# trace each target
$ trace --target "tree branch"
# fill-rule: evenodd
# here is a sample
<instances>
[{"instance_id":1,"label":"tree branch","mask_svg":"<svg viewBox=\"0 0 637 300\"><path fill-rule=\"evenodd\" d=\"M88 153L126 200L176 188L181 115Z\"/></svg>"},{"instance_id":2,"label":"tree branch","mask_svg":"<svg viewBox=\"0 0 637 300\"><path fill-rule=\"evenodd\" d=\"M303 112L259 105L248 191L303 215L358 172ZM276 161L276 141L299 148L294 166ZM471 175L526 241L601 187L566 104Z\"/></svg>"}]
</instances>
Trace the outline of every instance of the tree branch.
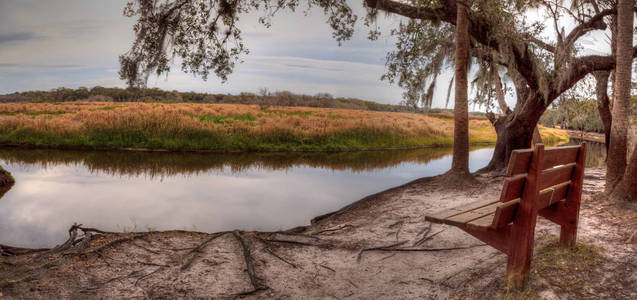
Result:
<instances>
[{"instance_id":1,"label":"tree branch","mask_svg":"<svg viewBox=\"0 0 637 300\"><path fill-rule=\"evenodd\" d=\"M594 30L604 30L607 28L607 24L603 20L604 17L609 15L616 14L616 8L612 8L610 9L606 9L595 15L585 22L581 23L572 30L567 36L564 43L565 46L568 47L572 46L578 39L587 33Z\"/></svg>"}]
</instances>

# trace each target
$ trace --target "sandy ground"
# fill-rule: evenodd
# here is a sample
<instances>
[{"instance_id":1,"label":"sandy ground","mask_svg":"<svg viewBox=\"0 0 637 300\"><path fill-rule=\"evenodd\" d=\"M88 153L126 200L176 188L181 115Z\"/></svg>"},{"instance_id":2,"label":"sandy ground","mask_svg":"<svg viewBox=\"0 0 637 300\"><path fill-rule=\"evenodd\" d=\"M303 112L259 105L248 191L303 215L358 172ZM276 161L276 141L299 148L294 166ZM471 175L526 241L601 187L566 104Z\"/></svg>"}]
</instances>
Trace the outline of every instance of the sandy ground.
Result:
<instances>
[{"instance_id":1,"label":"sandy ground","mask_svg":"<svg viewBox=\"0 0 637 300\"><path fill-rule=\"evenodd\" d=\"M44 252L2 258L0 266L0 291L4 298L193 298L360 299L467 299L522 298L570 299L602 298L637 299L637 207L624 204L610 203L598 194L604 187L604 169L587 169L579 234L580 249L576 256L552 251L559 228L546 220L539 220L536 232L536 251L529 288L522 292L505 291L504 286L506 256L456 228L425 222L424 215L446 208L481 199L498 197L503 177L480 174L478 185L449 190L435 178L425 178L365 198L332 214L318 217L308 226L275 233L243 232L202 233L175 231L163 232L95 234L78 240L73 246L51 254Z\"/></svg>"}]
</instances>

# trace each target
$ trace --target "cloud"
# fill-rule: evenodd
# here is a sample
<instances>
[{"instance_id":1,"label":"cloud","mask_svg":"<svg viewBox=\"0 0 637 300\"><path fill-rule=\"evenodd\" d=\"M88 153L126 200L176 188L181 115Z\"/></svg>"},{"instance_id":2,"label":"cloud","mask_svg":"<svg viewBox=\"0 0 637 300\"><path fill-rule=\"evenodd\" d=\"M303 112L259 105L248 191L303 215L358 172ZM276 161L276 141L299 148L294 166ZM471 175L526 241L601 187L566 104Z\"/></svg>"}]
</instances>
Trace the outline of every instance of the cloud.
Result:
<instances>
[{"instance_id":1,"label":"cloud","mask_svg":"<svg viewBox=\"0 0 637 300\"><path fill-rule=\"evenodd\" d=\"M9 69L14 71L19 70L27 69L31 70L35 69L48 70L54 70L61 69L59 70L85 68L85 65L77 64L33 64L11 63L4 63L0 62L0 69Z\"/></svg>"},{"instance_id":2,"label":"cloud","mask_svg":"<svg viewBox=\"0 0 637 300\"><path fill-rule=\"evenodd\" d=\"M0 34L0 45L20 42L39 39L44 38L32 32L18 32L16 33Z\"/></svg>"}]
</instances>

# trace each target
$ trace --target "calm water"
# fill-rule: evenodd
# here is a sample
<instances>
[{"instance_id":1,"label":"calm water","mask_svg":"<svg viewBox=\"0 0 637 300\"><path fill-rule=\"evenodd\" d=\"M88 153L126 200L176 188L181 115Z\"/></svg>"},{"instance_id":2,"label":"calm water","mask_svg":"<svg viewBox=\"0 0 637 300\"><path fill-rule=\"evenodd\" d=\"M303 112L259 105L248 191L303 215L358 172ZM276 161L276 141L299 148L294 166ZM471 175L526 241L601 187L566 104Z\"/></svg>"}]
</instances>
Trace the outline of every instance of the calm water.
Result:
<instances>
[{"instance_id":1,"label":"calm water","mask_svg":"<svg viewBox=\"0 0 637 300\"><path fill-rule=\"evenodd\" d=\"M0 243L26 247L52 246L68 238L66 231L73 221L106 230L189 229L209 232L233 229L254 230L278 230L308 224L313 217L336 210L363 197L420 177L441 174L451 167L451 149L429 149L340 153L197 154L191 153L82 152L74 151L0 149L0 164L13 173L17 183L0 200ZM492 154L492 148L473 149L470 155L470 168L475 170L487 164Z\"/></svg>"},{"instance_id":2,"label":"calm water","mask_svg":"<svg viewBox=\"0 0 637 300\"><path fill-rule=\"evenodd\" d=\"M28 247L52 246L66 239L68 227L74 222L110 231L154 229L158 230L185 229L211 232L232 229L271 231L309 224L313 217L336 210L363 197L421 177L441 174L451 167L451 148L339 153L277 153L207 154L185 153L90 152L70 151L0 149L0 164L13 173L17 183L0 200L0 244ZM492 154L493 148L473 149L470 155L470 167L473 172L487 164ZM587 165L592 166L603 162L603 145L588 144Z\"/></svg>"}]
</instances>

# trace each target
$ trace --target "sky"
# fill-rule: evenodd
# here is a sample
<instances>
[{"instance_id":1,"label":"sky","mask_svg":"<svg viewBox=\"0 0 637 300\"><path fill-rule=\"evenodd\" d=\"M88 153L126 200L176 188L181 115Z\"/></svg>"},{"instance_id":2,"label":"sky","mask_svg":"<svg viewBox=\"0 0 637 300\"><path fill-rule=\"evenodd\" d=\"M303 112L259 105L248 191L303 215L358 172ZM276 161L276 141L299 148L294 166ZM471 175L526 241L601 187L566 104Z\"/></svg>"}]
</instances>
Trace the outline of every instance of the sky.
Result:
<instances>
[{"instance_id":1,"label":"sky","mask_svg":"<svg viewBox=\"0 0 637 300\"><path fill-rule=\"evenodd\" d=\"M148 86L171 90L225 93L255 92L264 87L272 91L288 90L297 93L312 95L323 91L336 96L360 98L385 103L398 103L401 99L402 89L379 80L384 71L385 54L395 46L387 33L376 41L367 41L367 31L360 21L355 36L341 46L332 38L330 29L322 12L316 10L306 17L301 12L278 14L269 30L258 24L255 16L244 16L241 26L245 43L250 51L237 66L227 82L223 83L213 75L206 81L180 71L176 65L167 76L150 78ZM133 39L132 27L135 20L122 16L122 10L127 0L53 0L49 1L29 0L0 0L0 94L30 90L48 90L59 87L126 86L117 73L119 69L118 56L128 50ZM365 16L361 1L351 1L358 14ZM398 22L396 17L392 20L381 19L381 22Z\"/></svg>"},{"instance_id":2,"label":"sky","mask_svg":"<svg viewBox=\"0 0 637 300\"><path fill-rule=\"evenodd\" d=\"M254 15L243 16L240 25L246 45L250 51L224 84L212 74L207 81L180 71L176 64L167 76L149 78L148 86L170 90L224 93L257 92L261 87L273 91L290 91L295 93L312 95L321 92L326 92L338 97L351 97L391 104L396 104L402 100L402 89L380 80L384 67L386 54L394 48L394 41L387 32L400 21L401 17L381 16L379 21L384 33L377 41L367 40L367 29L359 19L354 37L338 46L322 12L315 10L305 17L302 12L277 14L271 28L267 29L258 23ZM126 52L133 41L132 27L135 20L122 16L122 10L127 0L0 0L0 94L31 90L48 90L60 87L126 86L117 73L119 69L118 56ZM596 54L606 52L603 35L599 34L583 41L583 45ZM447 84L438 84L432 107L444 107ZM365 12L361 0L350 0L350 4L361 20ZM443 82L450 80L450 70L438 78Z\"/></svg>"}]
</instances>

